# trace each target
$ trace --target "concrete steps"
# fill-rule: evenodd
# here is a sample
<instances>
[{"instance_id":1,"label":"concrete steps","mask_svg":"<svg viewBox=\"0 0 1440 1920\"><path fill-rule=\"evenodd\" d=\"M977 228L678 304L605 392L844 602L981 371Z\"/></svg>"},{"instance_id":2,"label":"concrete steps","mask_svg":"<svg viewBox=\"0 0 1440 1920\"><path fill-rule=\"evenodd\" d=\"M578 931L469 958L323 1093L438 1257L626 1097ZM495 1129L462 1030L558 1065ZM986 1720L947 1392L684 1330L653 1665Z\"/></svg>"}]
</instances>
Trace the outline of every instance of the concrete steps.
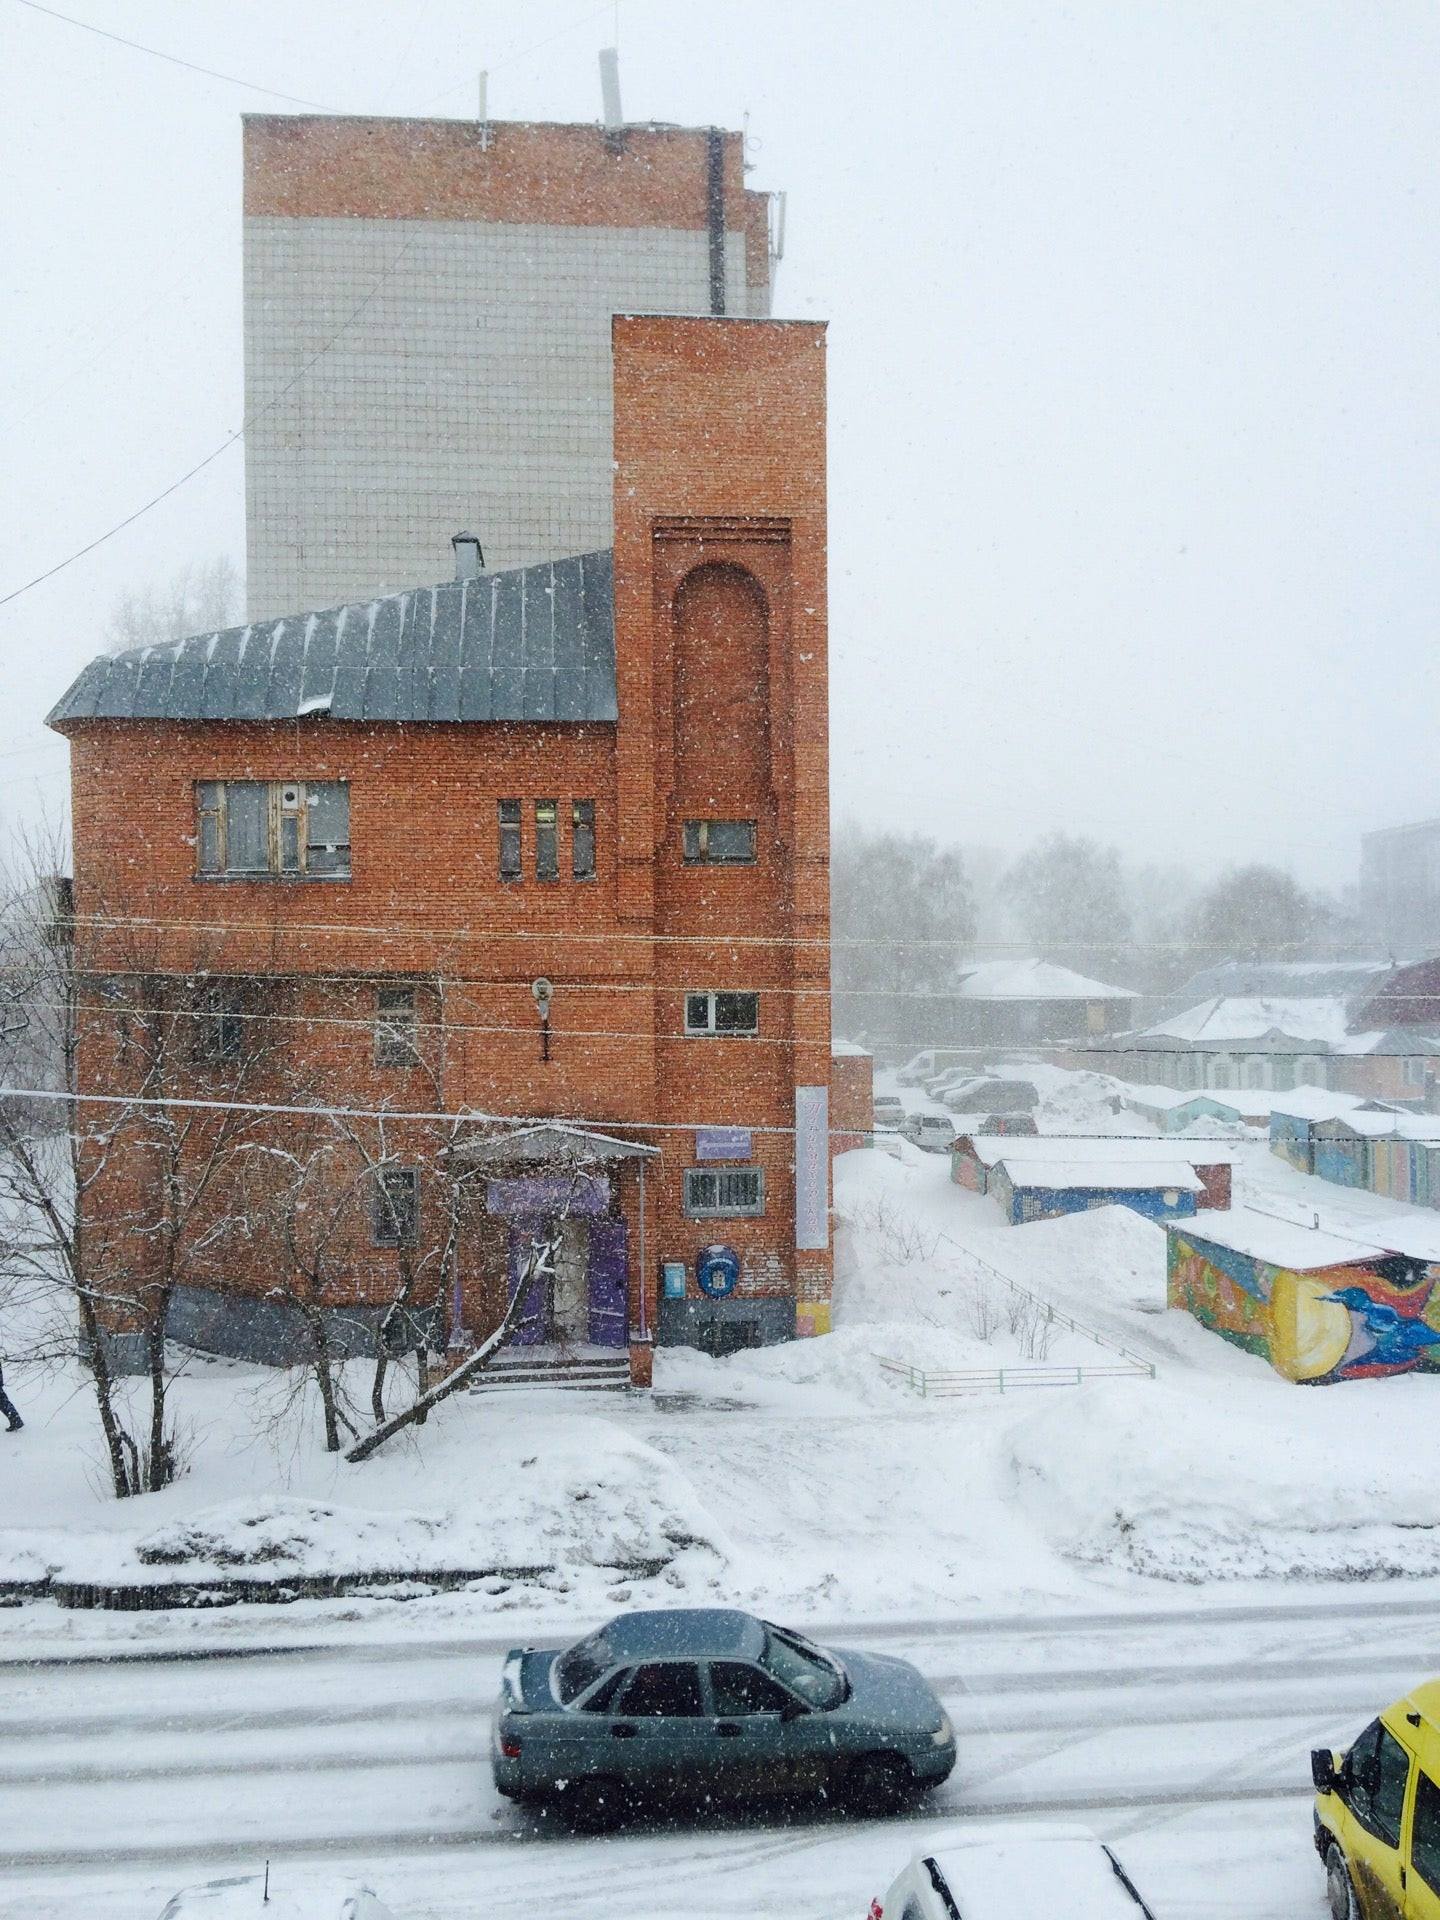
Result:
<instances>
[{"instance_id":1,"label":"concrete steps","mask_svg":"<svg viewBox=\"0 0 1440 1920\"><path fill-rule=\"evenodd\" d=\"M504 1351L470 1383L470 1392L500 1392L539 1388L579 1391L612 1391L628 1389L630 1382L629 1351L599 1348L571 1350L530 1347Z\"/></svg>"}]
</instances>

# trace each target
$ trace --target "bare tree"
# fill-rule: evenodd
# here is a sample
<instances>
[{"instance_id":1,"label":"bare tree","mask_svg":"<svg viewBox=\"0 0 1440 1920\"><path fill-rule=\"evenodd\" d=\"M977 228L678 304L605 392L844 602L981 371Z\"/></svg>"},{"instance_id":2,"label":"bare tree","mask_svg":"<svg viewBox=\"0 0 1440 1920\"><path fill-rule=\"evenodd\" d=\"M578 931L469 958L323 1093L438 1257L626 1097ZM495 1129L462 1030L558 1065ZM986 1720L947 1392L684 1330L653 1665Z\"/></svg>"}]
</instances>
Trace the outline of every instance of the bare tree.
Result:
<instances>
[{"instance_id":1,"label":"bare tree","mask_svg":"<svg viewBox=\"0 0 1440 1920\"><path fill-rule=\"evenodd\" d=\"M240 574L229 556L219 555L207 561L187 564L176 571L168 580L125 591L117 600L105 626L105 646L111 653L222 629L240 619L243 592Z\"/></svg>"},{"instance_id":2,"label":"bare tree","mask_svg":"<svg viewBox=\"0 0 1440 1920\"><path fill-rule=\"evenodd\" d=\"M6 1222L0 1270L9 1299L24 1306L30 1356L67 1365L78 1352L94 1392L113 1489L119 1498L165 1486L181 1468L168 1397L175 1369L167 1337L175 1291L184 1284L216 1284L229 1243L243 1236L237 1157L267 1123L264 1098L280 1046L261 1006L261 983L167 972L150 936L92 917L83 944L76 940L65 890L33 872L12 883L0 927L9 944L4 990L7 1031L58 1032L67 1087L56 1102L65 1122L56 1130L35 1125L32 1101L0 1101L0 1207ZM77 1092L76 1062L86 1052L106 1092ZM145 1382L138 1403L127 1382L134 1376Z\"/></svg>"},{"instance_id":3,"label":"bare tree","mask_svg":"<svg viewBox=\"0 0 1440 1920\"><path fill-rule=\"evenodd\" d=\"M974 903L961 854L921 837L867 833L849 824L837 829L832 852L833 949L832 972L836 1019L842 1029L883 1042L913 1044L930 1037L935 1009L930 1002L953 986L958 962L975 932Z\"/></svg>"}]
</instances>

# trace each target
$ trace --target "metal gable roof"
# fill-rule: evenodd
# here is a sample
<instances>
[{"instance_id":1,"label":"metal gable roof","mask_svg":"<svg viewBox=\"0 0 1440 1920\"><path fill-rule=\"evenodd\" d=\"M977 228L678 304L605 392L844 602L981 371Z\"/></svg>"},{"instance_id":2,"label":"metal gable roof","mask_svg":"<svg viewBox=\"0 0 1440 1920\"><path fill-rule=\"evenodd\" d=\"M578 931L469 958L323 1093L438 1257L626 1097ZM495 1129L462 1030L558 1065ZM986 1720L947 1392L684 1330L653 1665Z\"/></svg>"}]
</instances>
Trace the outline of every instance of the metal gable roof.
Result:
<instances>
[{"instance_id":1,"label":"metal gable roof","mask_svg":"<svg viewBox=\"0 0 1440 1920\"><path fill-rule=\"evenodd\" d=\"M592 722L618 719L613 604L613 554L608 550L145 647L91 661L46 718L51 727L85 719L272 720L319 714L351 721L442 722Z\"/></svg>"}]
</instances>

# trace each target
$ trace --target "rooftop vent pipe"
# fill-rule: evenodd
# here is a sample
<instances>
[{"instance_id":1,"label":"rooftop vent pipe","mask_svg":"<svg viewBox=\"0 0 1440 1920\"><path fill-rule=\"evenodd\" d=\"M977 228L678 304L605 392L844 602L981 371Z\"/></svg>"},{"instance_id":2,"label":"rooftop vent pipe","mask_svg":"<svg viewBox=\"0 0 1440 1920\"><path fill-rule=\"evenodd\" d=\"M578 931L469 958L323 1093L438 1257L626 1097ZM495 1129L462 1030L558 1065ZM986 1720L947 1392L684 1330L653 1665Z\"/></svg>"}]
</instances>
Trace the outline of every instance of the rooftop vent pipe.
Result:
<instances>
[{"instance_id":1,"label":"rooftop vent pipe","mask_svg":"<svg viewBox=\"0 0 1440 1920\"><path fill-rule=\"evenodd\" d=\"M455 580L462 581L478 578L484 564L483 554L478 537L470 533L459 533L451 538L455 557Z\"/></svg>"},{"instance_id":2,"label":"rooftop vent pipe","mask_svg":"<svg viewBox=\"0 0 1440 1920\"><path fill-rule=\"evenodd\" d=\"M599 59L602 94L602 115L604 127L608 130L618 130L623 124L618 65L618 50L614 48L600 50Z\"/></svg>"}]
</instances>

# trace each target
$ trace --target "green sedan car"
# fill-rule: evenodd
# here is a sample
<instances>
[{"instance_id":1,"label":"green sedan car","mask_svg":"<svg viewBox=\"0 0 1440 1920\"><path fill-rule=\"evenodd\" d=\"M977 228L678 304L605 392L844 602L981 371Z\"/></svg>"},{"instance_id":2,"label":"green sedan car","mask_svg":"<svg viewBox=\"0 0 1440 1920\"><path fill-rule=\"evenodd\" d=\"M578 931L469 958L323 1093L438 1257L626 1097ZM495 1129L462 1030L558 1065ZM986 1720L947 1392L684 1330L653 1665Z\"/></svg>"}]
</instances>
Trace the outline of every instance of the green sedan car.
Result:
<instances>
[{"instance_id":1,"label":"green sedan car","mask_svg":"<svg viewBox=\"0 0 1440 1920\"><path fill-rule=\"evenodd\" d=\"M492 1756L496 1788L510 1799L555 1805L579 1827L594 1829L614 1822L628 1809L681 1800L707 1802L821 1791L866 1814L894 1813L919 1791L945 1781L956 1763L952 1725L930 1685L911 1664L888 1656L822 1648L799 1634L730 1609L675 1609L625 1614L569 1648L520 1648L508 1654L493 1725Z\"/></svg>"}]
</instances>

